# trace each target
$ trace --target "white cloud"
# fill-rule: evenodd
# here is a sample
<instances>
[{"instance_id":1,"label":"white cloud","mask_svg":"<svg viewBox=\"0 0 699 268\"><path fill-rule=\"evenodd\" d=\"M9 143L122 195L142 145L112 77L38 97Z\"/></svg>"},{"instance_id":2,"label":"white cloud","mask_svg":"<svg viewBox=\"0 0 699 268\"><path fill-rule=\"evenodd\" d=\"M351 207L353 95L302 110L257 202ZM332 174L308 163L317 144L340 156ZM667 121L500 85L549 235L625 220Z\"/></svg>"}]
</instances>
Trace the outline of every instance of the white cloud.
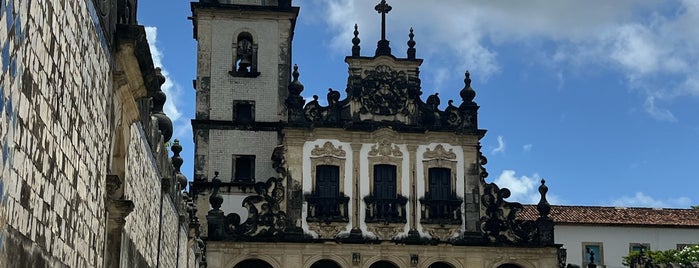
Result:
<instances>
[{"instance_id":1,"label":"white cloud","mask_svg":"<svg viewBox=\"0 0 699 268\"><path fill-rule=\"evenodd\" d=\"M673 98L684 96L699 96L699 75L696 71L699 67L699 26L699 2L692 0L669 2L642 0L595 1L591 2L534 0L523 2L508 2L477 0L443 0L437 4L409 0L391 3L394 9L387 16L387 35L395 55L404 55L408 28L414 26L419 55L439 61L442 67L452 71L454 77L468 68L476 78L485 79L500 72L501 67L495 47L502 44L516 44L530 61L552 68L603 68L621 72L626 77L628 86L644 96L669 96L657 101L669 101ZM359 24L363 55L372 55L379 33L380 17L373 8L377 0L306 0L321 5L320 12L326 14L325 20L335 34L332 44L338 53L346 54L351 44L353 24ZM654 119L667 120L671 114L668 110L659 116L649 113ZM564 83L559 70L559 87Z\"/></svg>"},{"instance_id":2,"label":"white cloud","mask_svg":"<svg viewBox=\"0 0 699 268\"><path fill-rule=\"evenodd\" d=\"M164 56L158 47L157 38L157 27L145 27L145 31L152 57L153 62L155 67L160 67L162 75L166 78L165 83L161 86L161 90L166 94L167 100L163 109L166 115L173 121L175 134L173 138L181 137L179 136L184 134L190 125L186 120L182 120L182 113L178 108L180 105L181 97L183 92L182 87L173 80L169 75L169 73L163 65L162 60Z\"/></svg>"},{"instance_id":3,"label":"white cloud","mask_svg":"<svg viewBox=\"0 0 699 268\"><path fill-rule=\"evenodd\" d=\"M532 151L531 150L533 146L533 144L526 144L524 145L523 146L523 151L526 152Z\"/></svg>"},{"instance_id":4,"label":"white cloud","mask_svg":"<svg viewBox=\"0 0 699 268\"><path fill-rule=\"evenodd\" d=\"M663 200L657 199L650 196L644 193L640 192L636 192L634 196L624 196L620 198L613 200L612 203L613 206L624 207L642 207L663 208L667 208L671 207L676 208L687 208L693 205L692 201L689 197L670 198Z\"/></svg>"},{"instance_id":5,"label":"white cloud","mask_svg":"<svg viewBox=\"0 0 699 268\"><path fill-rule=\"evenodd\" d=\"M506 146L504 141L503 136L498 136L497 139L498 143L498 147L494 148L491 152L492 154L503 153L504 153Z\"/></svg>"},{"instance_id":6,"label":"white cloud","mask_svg":"<svg viewBox=\"0 0 699 268\"><path fill-rule=\"evenodd\" d=\"M505 200L512 202L519 202L527 204L534 204L539 202L541 196L538 190L541 179L539 175L535 174L531 176L517 176L515 170L503 170L499 177L493 182L501 188L506 188L510 190L511 196ZM559 198L549 192L546 196L547 200L550 204L561 204Z\"/></svg>"},{"instance_id":7,"label":"white cloud","mask_svg":"<svg viewBox=\"0 0 699 268\"><path fill-rule=\"evenodd\" d=\"M676 122L677 120L671 111L656 106L655 101L655 97L651 96L648 96L644 105L646 112L654 118L661 121Z\"/></svg>"}]
</instances>

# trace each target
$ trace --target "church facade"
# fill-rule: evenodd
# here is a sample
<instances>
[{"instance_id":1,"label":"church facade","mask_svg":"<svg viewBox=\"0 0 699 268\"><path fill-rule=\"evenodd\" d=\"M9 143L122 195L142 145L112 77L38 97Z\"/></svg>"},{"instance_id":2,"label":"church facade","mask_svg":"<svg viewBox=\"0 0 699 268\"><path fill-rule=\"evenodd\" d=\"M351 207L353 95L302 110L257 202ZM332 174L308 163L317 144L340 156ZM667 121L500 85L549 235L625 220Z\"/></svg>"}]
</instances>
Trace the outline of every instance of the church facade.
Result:
<instances>
[{"instance_id":1,"label":"church facade","mask_svg":"<svg viewBox=\"0 0 699 268\"><path fill-rule=\"evenodd\" d=\"M545 198L547 188L543 180L539 190L542 197L538 207L539 217L526 221L515 219L522 205L504 200L511 192L486 181L485 158L480 150L480 140L487 131L478 128L478 108L469 73L465 73L460 101L449 100L446 109L439 109L441 101L437 93L422 100L420 72L421 59L417 58L412 30L408 36L408 50L404 58L392 52L385 34L385 18L393 8L384 0L374 7L382 17L382 37L373 53L363 53L356 25L350 55L345 58L349 73L344 94L330 88L323 105L315 95L311 101L304 100L301 68L292 65L292 41L299 8L286 1L203 0L191 3L194 38L198 41L196 118L192 120L195 143L195 174L189 188L198 208L197 214L207 246L206 257L208 267L468 267L507 268L559 267L565 260L553 239L553 223L548 216L550 208Z\"/></svg>"}]
</instances>

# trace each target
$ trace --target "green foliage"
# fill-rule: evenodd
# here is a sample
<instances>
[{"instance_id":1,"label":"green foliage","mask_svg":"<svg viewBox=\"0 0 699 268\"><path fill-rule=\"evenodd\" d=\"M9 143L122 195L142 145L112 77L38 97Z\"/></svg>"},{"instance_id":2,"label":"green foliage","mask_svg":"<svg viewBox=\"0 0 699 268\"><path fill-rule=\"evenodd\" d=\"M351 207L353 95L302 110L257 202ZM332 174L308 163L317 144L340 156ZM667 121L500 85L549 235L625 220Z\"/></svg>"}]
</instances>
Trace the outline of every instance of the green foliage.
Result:
<instances>
[{"instance_id":1,"label":"green foliage","mask_svg":"<svg viewBox=\"0 0 699 268\"><path fill-rule=\"evenodd\" d=\"M678 251L674 249L653 251L646 251L646 255L650 257L654 264L664 264L675 263L684 265L693 262L699 262L699 245L685 247L683 250ZM635 251L630 253L626 256L622 257L622 264L626 266L630 266L636 259L640 258L640 252Z\"/></svg>"}]
</instances>

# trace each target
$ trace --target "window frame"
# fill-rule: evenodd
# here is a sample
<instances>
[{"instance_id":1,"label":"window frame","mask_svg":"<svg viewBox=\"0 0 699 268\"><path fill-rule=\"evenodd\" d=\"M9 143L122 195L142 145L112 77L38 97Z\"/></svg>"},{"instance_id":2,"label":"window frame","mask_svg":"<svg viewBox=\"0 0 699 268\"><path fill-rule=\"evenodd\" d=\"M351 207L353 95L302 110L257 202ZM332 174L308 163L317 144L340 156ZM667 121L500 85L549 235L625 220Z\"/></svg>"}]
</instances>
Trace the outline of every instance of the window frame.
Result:
<instances>
[{"instance_id":1,"label":"window frame","mask_svg":"<svg viewBox=\"0 0 699 268\"><path fill-rule=\"evenodd\" d=\"M256 156L247 154L232 154L231 177L231 182L256 182ZM246 159L250 160L250 170L251 178L247 179L248 180L237 178L237 176L239 159Z\"/></svg>"},{"instance_id":2,"label":"window frame","mask_svg":"<svg viewBox=\"0 0 699 268\"><path fill-rule=\"evenodd\" d=\"M256 38L252 31L246 29L239 32L234 36L232 44L232 70L228 72L231 76L238 77L250 77L252 78L257 77L260 75L258 63L258 54L259 48L258 43L255 42ZM251 61L250 70L245 72L240 72L238 64L239 60L241 60L238 56L238 45L240 41L245 39L249 39L248 40L251 44Z\"/></svg>"},{"instance_id":3,"label":"window frame","mask_svg":"<svg viewBox=\"0 0 699 268\"><path fill-rule=\"evenodd\" d=\"M233 102L233 106L232 121L238 123L245 124L249 124L255 122L255 101L249 100L234 100ZM249 120L242 120L238 117L240 113L238 109L245 105L245 106L249 105L250 107L250 116Z\"/></svg>"},{"instance_id":4,"label":"window frame","mask_svg":"<svg viewBox=\"0 0 699 268\"><path fill-rule=\"evenodd\" d=\"M581 244L582 258L582 265L583 267L587 267L588 263L587 252L587 247L590 246L595 246L599 247L598 251L599 253L595 255L595 264L600 265L604 265L604 247L602 242L582 242Z\"/></svg>"},{"instance_id":5,"label":"window frame","mask_svg":"<svg viewBox=\"0 0 699 268\"><path fill-rule=\"evenodd\" d=\"M629 243L629 253L630 253L634 252L633 248L636 247L642 246L646 248L644 249L647 251L651 250L650 243L637 243L633 242L635 243Z\"/></svg>"}]
</instances>

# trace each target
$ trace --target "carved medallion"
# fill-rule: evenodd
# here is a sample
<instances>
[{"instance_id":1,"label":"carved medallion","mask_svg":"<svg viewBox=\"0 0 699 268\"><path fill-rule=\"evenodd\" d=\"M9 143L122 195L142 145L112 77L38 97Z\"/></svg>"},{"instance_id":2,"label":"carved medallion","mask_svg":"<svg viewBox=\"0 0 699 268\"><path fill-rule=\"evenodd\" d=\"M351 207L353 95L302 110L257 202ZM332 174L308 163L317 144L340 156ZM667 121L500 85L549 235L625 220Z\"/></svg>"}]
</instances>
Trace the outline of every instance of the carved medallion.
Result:
<instances>
[{"instance_id":1,"label":"carved medallion","mask_svg":"<svg viewBox=\"0 0 699 268\"><path fill-rule=\"evenodd\" d=\"M369 113L377 115L394 115L400 113L407 114L406 104L408 99L407 84L407 77L404 72L394 71L389 67L384 65L380 65L373 70L365 71L366 76L362 82L362 88L359 97L362 107L362 113Z\"/></svg>"},{"instance_id":2,"label":"carved medallion","mask_svg":"<svg viewBox=\"0 0 699 268\"><path fill-rule=\"evenodd\" d=\"M429 150L428 148L424 155L423 155L425 159L429 159L448 160L452 160L456 159L456 155L453 151L453 149L449 149L448 151L440 144L436 146L434 150Z\"/></svg>"},{"instance_id":3,"label":"carved medallion","mask_svg":"<svg viewBox=\"0 0 699 268\"><path fill-rule=\"evenodd\" d=\"M404 155L403 154L398 146L393 144L387 140L384 139L376 145L372 146L370 153L369 151L369 156L382 156L391 157L389 156L397 157L401 157Z\"/></svg>"},{"instance_id":4,"label":"carved medallion","mask_svg":"<svg viewBox=\"0 0 699 268\"><path fill-rule=\"evenodd\" d=\"M313 156L333 156L341 158L343 158L346 156L346 152L342 149L342 146L335 147L331 142L325 142L323 146L322 147L317 145L316 145L314 149L312 149L311 154Z\"/></svg>"},{"instance_id":5,"label":"carved medallion","mask_svg":"<svg viewBox=\"0 0 699 268\"><path fill-rule=\"evenodd\" d=\"M459 231L459 225L453 226L442 226L438 224L423 224L423 229L432 236L433 239L438 239L441 241L447 241L451 238L457 235Z\"/></svg>"}]
</instances>

